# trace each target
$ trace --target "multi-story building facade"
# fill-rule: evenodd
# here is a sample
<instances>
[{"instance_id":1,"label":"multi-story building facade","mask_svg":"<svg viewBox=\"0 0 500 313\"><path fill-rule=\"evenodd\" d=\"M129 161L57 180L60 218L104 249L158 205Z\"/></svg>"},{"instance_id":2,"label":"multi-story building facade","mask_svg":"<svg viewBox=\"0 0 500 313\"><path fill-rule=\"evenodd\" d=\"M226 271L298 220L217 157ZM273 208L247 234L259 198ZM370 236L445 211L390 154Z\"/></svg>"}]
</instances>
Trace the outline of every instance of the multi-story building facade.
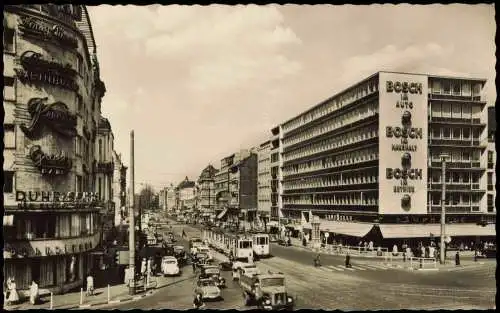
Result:
<instances>
[{"instance_id":1,"label":"multi-story building facade","mask_svg":"<svg viewBox=\"0 0 500 313\"><path fill-rule=\"evenodd\" d=\"M112 200L114 204L115 208L114 217L115 215L114 222L115 226L123 224L124 219L127 214L126 189L126 177L127 167L123 163L121 158L121 154L119 154L115 151L113 151L113 162L114 166L113 177L113 183L112 190L113 198Z\"/></svg>"},{"instance_id":2,"label":"multi-story building facade","mask_svg":"<svg viewBox=\"0 0 500 313\"><path fill-rule=\"evenodd\" d=\"M210 164L202 171L198 180L199 192L198 200L202 215L207 218L210 217L215 217L216 194L215 193L215 176L219 171Z\"/></svg>"},{"instance_id":3,"label":"multi-story building facade","mask_svg":"<svg viewBox=\"0 0 500 313\"><path fill-rule=\"evenodd\" d=\"M496 111L494 106L490 106L492 107L488 107L488 128L487 169L487 212L496 212L496 175L496 161L497 155L495 146L496 130Z\"/></svg>"},{"instance_id":4,"label":"multi-story building facade","mask_svg":"<svg viewBox=\"0 0 500 313\"><path fill-rule=\"evenodd\" d=\"M179 205L179 209L184 210L191 210L196 208L197 202L196 204L197 196L197 187L195 182L189 180L187 175L184 180L177 186L178 192Z\"/></svg>"},{"instance_id":5,"label":"multi-story building facade","mask_svg":"<svg viewBox=\"0 0 500 313\"><path fill-rule=\"evenodd\" d=\"M258 149L258 182L257 180L258 207L257 216L260 221L266 223L269 221L271 214L271 148L271 142L268 140L260 145Z\"/></svg>"},{"instance_id":6,"label":"multi-story building facade","mask_svg":"<svg viewBox=\"0 0 500 313\"><path fill-rule=\"evenodd\" d=\"M229 214L232 221L236 223L241 219L247 222L251 222L255 220L257 208L257 153L252 150L241 150L241 151L221 160L221 170L216 176L215 183L217 207L221 210L217 217L219 219L223 218L225 214Z\"/></svg>"},{"instance_id":7,"label":"multi-story building facade","mask_svg":"<svg viewBox=\"0 0 500 313\"><path fill-rule=\"evenodd\" d=\"M160 209L165 211L168 212L172 212L176 206L176 193L175 189L172 184L170 187L166 187L161 190L159 194L159 203Z\"/></svg>"},{"instance_id":8,"label":"multi-story building facade","mask_svg":"<svg viewBox=\"0 0 500 313\"><path fill-rule=\"evenodd\" d=\"M100 230L99 202L93 191L93 177L94 145L105 87L100 78L95 43L87 10L83 5L47 5L26 5L4 6L4 108L5 112L4 189L4 276L14 278L19 292L27 292L32 281L37 281L40 287L57 293L81 285L87 272L92 266L91 252L98 246L101 237Z\"/></svg>"},{"instance_id":9,"label":"multi-story building facade","mask_svg":"<svg viewBox=\"0 0 500 313\"><path fill-rule=\"evenodd\" d=\"M361 238L371 232L375 225L383 239L426 237L439 234L441 203L441 157L444 152L449 156L446 169L446 210L447 236L456 237L495 236L494 227L482 228L476 224L481 220L495 220L495 211L488 210L486 191L487 143L485 102L481 97L481 91L486 81L481 79L446 77L416 74L380 72L354 85L305 112L280 125L281 158L283 163L282 192L282 211L285 217L301 222L302 229L311 229L311 215L320 216L321 231Z\"/></svg>"},{"instance_id":10,"label":"multi-story building facade","mask_svg":"<svg viewBox=\"0 0 500 313\"><path fill-rule=\"evenodd\" d=\"M281 133L281 125L275 127L271 130L271 134L272 134L270 142L271 145L270 150L270 159L271 181L271 220L278 222L280 222L280 217L282 217L282 199L281 195L282 189L282 171L283 163L282 158Z\"/></svg>"}]
</instances>

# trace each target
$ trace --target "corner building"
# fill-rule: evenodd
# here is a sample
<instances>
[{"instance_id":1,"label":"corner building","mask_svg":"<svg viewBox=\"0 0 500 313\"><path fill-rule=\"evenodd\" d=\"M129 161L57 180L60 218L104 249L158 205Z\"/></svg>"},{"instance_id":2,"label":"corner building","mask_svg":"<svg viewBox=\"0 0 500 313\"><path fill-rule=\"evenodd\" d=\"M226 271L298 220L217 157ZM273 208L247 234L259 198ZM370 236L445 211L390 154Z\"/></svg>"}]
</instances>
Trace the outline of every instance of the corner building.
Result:
<instances>
[{"instance_id":1,"label":"corner building","mask_svg":"<svg viewBox=\"0 0 500 313\"><path fill-rule=\"evenodd\" d=\"M4 77L5 83L4 100L5 120L4 181L4 278L14 277L20 294L27 293L32 280L37 281L41 289L49 289L56 293L80 286L92 264L90 254L99 244L101 235L98 197L92 192L94 148L101 103L105 90L104 83L100 80L94 40L86 7L79 5L12 5L4 7Z\"/></svg>"},{"instance_id":2,"label":"corner building","mask_svg":"<svg viewBox=\"0 0 500 313\"><path fill-rule=\"evenodd\" d=\"M495 223L496 210L487 204L487 157L486 104L480 95L486 80L478 79L389 72L379 72L354 85L294 118L280 125L282 173L281 212L292 222L288 224L297 232L311 233L312 214L320 217L320 234L329 233L328 242L339 239L356 245L361 238L389 242L420 240L440 235L441 189L441 153L449 155L446 168L446 234L455 242L496 236L494 225L479 226L485 222Z\"/></svg>"}]
</instances>

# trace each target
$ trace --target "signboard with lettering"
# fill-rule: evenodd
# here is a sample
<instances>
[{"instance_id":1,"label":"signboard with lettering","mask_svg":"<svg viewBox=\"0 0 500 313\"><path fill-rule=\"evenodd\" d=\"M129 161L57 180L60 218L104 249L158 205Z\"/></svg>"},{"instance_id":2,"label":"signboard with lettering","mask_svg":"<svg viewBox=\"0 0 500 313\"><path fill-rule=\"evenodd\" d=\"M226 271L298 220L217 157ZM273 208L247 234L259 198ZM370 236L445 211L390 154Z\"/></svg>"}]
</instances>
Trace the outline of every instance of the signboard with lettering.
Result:
<instances>
[{"instance_id":1,"label":"signboard with lettering","mask_svg":"<svg viewBox=\"0 0 500 313\"><path fill-rule=\"evenodd\" d=\"M380 136L379 145L379 214L427 214L427 168L428 152L427 148L428 128L428 95L428 77L423 75L381 72L379 78L380 89L379 104L379 132Z\"/></svg>"}]
</instances>

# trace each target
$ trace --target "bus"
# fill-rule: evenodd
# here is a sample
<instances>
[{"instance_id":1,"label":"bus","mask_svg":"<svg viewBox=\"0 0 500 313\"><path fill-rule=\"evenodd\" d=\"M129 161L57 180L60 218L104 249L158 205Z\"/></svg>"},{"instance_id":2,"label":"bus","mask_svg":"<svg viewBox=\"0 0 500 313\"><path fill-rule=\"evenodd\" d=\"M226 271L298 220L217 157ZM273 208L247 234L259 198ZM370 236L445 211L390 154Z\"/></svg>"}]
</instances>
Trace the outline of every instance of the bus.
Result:
<instances>
[{"instance_id":1,"label":"bus","mask_svg":"<svg viewBox=\"0 0 500 313\"><path fill-rule=\"evenodd\" d=\"M252 235L253 245L253 251L255 258L266 258L270 256L270 239L268 234L260 233Z\"/></svg>"}]
</instances>

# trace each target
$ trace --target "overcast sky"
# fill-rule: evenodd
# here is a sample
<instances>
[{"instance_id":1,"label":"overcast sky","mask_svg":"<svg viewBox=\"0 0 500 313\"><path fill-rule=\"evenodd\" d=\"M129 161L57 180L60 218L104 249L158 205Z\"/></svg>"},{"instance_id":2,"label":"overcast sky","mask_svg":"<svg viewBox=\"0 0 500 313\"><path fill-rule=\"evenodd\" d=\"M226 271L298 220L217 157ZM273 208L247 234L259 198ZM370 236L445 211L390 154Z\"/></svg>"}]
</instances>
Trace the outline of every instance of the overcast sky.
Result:
<instances>
[{"instance_id":1,"label":"overcast sky","mask_svg":"<svg viewBox=\"0 0 500 313\"><path fill-rule=\"evenodd\" d=\"M102 114L110 120L115 137L115 148L128 166L130 162L130 130L135 129L135 169L136 193L141 187L139 183L151 183L157 190L171 182L176 184L186 176L196 180L202 169L210 163L219 168L221 159L241 149L257 145L266 140L272 127L292 117L354 83L380 70L413 72L478 77L489 79L485 92L487 100L494 104L496 97L495 84L495 13L493 5L408 5L334 6L330 5L204 6L102 6L88 7L97 44L102 78L108 91L103 99Z\"/></svg>"}]
</instances>

